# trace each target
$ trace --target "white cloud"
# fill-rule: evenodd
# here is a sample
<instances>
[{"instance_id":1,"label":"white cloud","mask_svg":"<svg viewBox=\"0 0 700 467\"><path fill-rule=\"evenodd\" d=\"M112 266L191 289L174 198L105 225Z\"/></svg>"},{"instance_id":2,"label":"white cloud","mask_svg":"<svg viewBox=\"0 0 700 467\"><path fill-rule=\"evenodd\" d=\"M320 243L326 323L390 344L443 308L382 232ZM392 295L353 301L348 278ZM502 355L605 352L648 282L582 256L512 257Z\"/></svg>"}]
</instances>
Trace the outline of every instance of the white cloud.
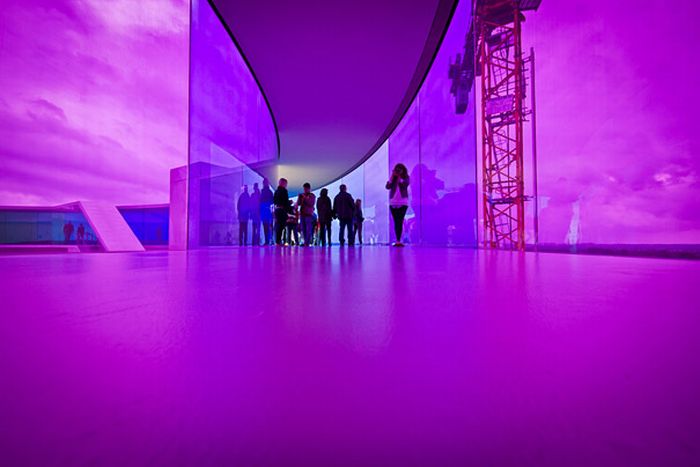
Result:
<instances>
[{"instance_id":1,"label":"white cloud","mask_svg":"<svg viewBox=\"0 0 700 467\"><path fill-rule=\"evenodd\" d=\"M172 33L176 34L184 32L188 29L188 15L183 13L186 8L184 4L178 5L171 1L155 0L84 0L85 4L90 7L94 14L104 22L108 27L125 32L136 30L149 30L160 34L165 33Z\"/></svg>"}]
</instances>

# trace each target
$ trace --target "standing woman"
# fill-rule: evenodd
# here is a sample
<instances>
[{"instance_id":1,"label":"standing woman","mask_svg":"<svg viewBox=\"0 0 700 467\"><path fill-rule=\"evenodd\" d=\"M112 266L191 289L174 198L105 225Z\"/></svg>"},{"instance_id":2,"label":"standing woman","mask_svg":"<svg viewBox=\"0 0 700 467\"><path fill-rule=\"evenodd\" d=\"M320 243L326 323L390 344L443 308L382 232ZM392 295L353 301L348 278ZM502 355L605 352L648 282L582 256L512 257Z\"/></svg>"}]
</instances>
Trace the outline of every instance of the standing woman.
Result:
<instances>
[{"instance_id":1,"label":"standing woman","mask_svg":"<svg viewBox=\"0 0 700 467\"><path fill-rule=\"evenodd\" d=\"M362 204L361 199L355 199L355 209L353 215L353 220L355 236L359 240L359 244L362 245L363 241L363 237L362 237L364 217L363 218Z\"/></svg>"},{"instance_id":2,"label":"standing woman","mask_svg":"<svg viewBox=\"0 0 700 467\"><path fill-rule=\"evenodd\" d=\"M320 242L321 246L326 246L326 238L329 246L331 246L331 225L333 217L332 203L330 198L328 195L328 188L324 188L320 190L320 195L316 203L316 208L318 215Z\"/></svg>"},{"instance_id":3,"label":"standing woman","mask_svg":"<svg viewBox=\"0 0 700 467\"><path fill-rule=\"evenodd\" d=\"M409 205L408 187L410 183L410 178L406 166L401 163L397 163L393 170L390 178L386 185L386 189L390 190L389 195L389 202L390 210L394 223L394 228L396 239L394 246L401 247L403 246L402 240L403 226L404 219Z\"/></svg>"}]
</instances>

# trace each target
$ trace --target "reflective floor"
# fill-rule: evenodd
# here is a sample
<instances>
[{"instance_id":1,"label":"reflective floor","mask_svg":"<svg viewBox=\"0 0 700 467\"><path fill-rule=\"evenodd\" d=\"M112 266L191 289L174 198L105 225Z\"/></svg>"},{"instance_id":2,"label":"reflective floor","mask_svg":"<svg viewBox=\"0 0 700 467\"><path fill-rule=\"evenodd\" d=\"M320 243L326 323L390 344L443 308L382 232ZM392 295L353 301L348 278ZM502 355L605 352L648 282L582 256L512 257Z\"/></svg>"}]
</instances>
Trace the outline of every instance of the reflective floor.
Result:
<instances>
[{"instance_id":1,"label":"reflective floor","mask_svg":"<svg viewBox=\"0 0 700 467\"><path fill-rule=\"evenodd\" d=\"M226 249L202 251L0 257L0 466L42 465L432 465L523 466L700 465L700 262L530 253L524 255L455 249L373 247L349 249Z\"/></svg>"}]
</instances>

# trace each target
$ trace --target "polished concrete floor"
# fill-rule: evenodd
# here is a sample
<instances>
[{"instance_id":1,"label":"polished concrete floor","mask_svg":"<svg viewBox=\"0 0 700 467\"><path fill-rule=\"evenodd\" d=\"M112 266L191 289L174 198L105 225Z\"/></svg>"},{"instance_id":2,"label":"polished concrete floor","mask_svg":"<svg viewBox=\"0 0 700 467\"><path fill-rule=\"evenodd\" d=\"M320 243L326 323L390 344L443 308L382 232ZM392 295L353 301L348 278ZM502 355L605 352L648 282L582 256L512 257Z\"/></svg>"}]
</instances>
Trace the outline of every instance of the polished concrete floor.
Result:
<instances>
[{"instance_id":1,"label":"polished concrete floor","mask_svg":"<svg viewBox=\"0 0 700 467\"><path fill-rule=\"evenodd\" d=\"M225 249L202 251L0 257L0 466L97 465L294 465L657 466L700 465L700 262L685 261L444 249L367 247L350 249Z\"/></svg>"}]
</instances>

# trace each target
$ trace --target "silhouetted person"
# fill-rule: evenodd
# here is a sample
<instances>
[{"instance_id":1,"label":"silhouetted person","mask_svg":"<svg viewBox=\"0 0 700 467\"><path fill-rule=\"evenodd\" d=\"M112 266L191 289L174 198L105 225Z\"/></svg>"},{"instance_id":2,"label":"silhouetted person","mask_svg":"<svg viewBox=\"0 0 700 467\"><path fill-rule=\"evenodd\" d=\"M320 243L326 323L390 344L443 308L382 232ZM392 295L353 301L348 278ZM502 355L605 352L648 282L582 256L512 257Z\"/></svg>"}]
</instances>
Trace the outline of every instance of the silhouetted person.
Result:
<instances>
[{"instance_id":1,"label":"silhouetted person","mask_svg":"<svg viewBox=\"0 0 700 467\"><path fill-rule=\"evenodd\" d=\"M360 245L363 244L362 231L363 233L363 224L364 220L362 208L362 203L360 199L355 199L355 207L353 217L354 235Z\"/></svg>"},{"instance_id":2,"label":"silhouetted person","mask_svg":"<svg viewBox=\"0 0 700 467\"><path fill-rule=\"evenodd\" d=\"M68 221L68 222L64 224L63 231L64 235L65 243L69 243L71 241L72 235L74 231L74 227L71 221Z\"/></svg>"},{"instance_id":3,"label":"silhouetted person","mask_svg":"<svg viewBox=\"0 0 700 467\"><path fill-rule=\"evenodd\" d=\"M273 197L274 197L272 190L270 188L269 181L265 178L263 181L263 187L260 196L260 209L259 207L260 218L262 222L265 245L269 245L272 240L271 236L273 215L272 214Z\"/></svg>"},{"instance_id":4,"label":"silhouetted person","mask_svg":"<svg viewBox=\"0 0 700 467\"><path fill-rule=\"evenodd\" d=\"M285 178L280 178L278 186L273 197L273 203L275 207L274 215L275 219L275 241L277 245L283 245L282 240L282 235L286 227L288 214L290 210L289 195L286 187L288 182Z\"/></svg>"},{"instance_id":5,"label":"silhouetted person","mask_svg":"<svg viewBox=\"0 0 700 467\"><path fill-rule=\"evenodd\" d=\"M243 190L238 199L237 206L239 226L239 245L243 246L247 245L248 227L248 223L250 216L250 196L248 192L248 186L244 184Z\"/></svg>"},{"instance_id":6,"label":"silhouetted person","mask_svg":"<svg viewBox=\"0 0 700 467\"><path fill-rule=\"evenodd\" d=\"M252 235L251 244L255 246L260 246L260 225L261 221L260 208L260 204L261 194L258 183L253 183L253 191L250 196L250 216L252 224Z\"/></svg>"},{"instance_id":7,"label":"silhouetted person","mask_svg":"<svg viewBox=\"0 0 700 467\"><path fill-rule=\"evenodd\" d=\"M290 210L287 215L286 234L287 243L291 245L299 246L299 211L298 206L290 204Z\"/></svg>"},{"instance_id":8,"label":"silhouetted person","mask_svg":"<svg viewBox=\"0 0 700 467\"><path fill-rule=\"evenodd\" d=\"M81 223L80 223L77 229L77 243L79 244L83 244L85 239L85 226Z\"/></svg>"},{"instance_id":9,"label":"silhouetted person","mask_svg":"<svg viewBox=\"0 0 700 467\"><path fill-rule=\"evenodd\" d=\"M350 246L354 245L353 223L354 205L353 197L348 193L346 185L342 184L340 186L340 192L335 196L333 204L333 212L338 219L340 224L339 233L339 242L342 247L345 243L345 233L346 227L348 232L348 242Z\"/></svg>"},{"instance_id":10,"label":"silhouetted person","mask_svg":"<svg viewBox=\"0 0 700 467\"><path fill-rule=\"evenodd\" d=\"M302 231L304 242L304 246L307 247L311 245L313 241L314 219L314 213L316 197L311 191L311 186L308 182L303 184L303 192L298 196L297 203L299 210Z\"/></svg>"},{"instance_id":11,"label":"silhouetted person","mask_svg":"<svg viewBox=\"0 0 700 467\"><path fill-rule=\"evenodd\" d=\"M320 195L317 201L316 206L318 216L320 243L324 247L326 244L326 237L330 247L331 243L331 227L333 216L332 203L326 188L324 188L320 191Z\"/></svg>"},{"instance_id":12,"label":"silhouetted person","mask_svg":"<svg viewBox=\"0 0 700 467\"><path fill-rule=\"evenodd\" d=\"M314 214L313 219L313 241L312 245L319 246L319 237L320 227L318 222L318 218L317 214Z\"/></svg>"},{"instance_id":13,"label":"silhouetted person","mask_svg":"<svg viewBox=\"0 0 700 467\"><path fill-rule=\"evenodd\" d=\"M398 163L394 168L390 178L385 187L389 192L389 204L391 213L394 223L394 228L396 239L394 246L403 247L402 239L403 231L403 223L409 204L408 187L410 183L410 179L407 169L404 164Z\"/></svg>"}]
</instances>

